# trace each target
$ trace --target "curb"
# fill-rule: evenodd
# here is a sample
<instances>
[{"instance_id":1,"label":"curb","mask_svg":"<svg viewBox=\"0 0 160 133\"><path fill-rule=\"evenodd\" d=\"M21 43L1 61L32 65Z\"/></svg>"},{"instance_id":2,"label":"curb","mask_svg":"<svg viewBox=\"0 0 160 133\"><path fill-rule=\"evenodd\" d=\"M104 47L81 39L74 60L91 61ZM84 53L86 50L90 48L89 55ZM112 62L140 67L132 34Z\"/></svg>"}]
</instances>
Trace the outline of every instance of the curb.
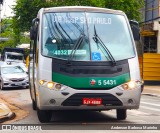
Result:
<instances>
[{"instance_id":1,"label":"curb","mask_svg":"<svg viewBox=\"0 0 160 133\"><path fill-rule=\"evenodd\" d=\"M5 121L14 119L15 117L16 116L14 112L10 112L9 114L1 118L0 119L0 123L5 122Z\"/></svg>"},{"instance_id":2,"label":"curb","mask_svg":"<svg viewBox=\"0 0 160 133\"><path fill-rule=\"evenodd\" d=\"M15 118L16 114L15 116L15 113L10 110L8 106L3 103L0 103L0 123L4 122L8 120L10 120L14 118Z\"/></svg>"}]
</instances>

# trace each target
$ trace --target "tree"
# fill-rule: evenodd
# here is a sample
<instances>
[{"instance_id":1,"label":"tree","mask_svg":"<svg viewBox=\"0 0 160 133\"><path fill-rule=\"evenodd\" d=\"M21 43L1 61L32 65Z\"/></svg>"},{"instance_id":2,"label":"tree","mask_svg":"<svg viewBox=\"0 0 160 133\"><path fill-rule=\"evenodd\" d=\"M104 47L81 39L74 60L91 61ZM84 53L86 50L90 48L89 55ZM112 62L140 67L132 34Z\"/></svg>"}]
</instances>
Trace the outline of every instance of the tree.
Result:
<instances>
[{"instance_id":1,"label":"tree","mask_svg":"<svg viewBox=\"0 0 160 133\"><path fill-rule=\"evenodd\" d=\"M20 31L17 31L20 29L15 29L14 33L13 30L13 26L12 28L13 20L12 18L6 18L2 20L1 25L1 37L4 38L8 38L8 40L6 41L0 41L0 52L2 51L4 47L15 47L18 45L16 44L29 43L30 41L29 36L23 35L25 34L20 34ZM20 43L17 43L18 42Z\"/></svg>"},{"instance_id":2,"label":"tree","mask_svg":"<svg viewBox=\"0 0 160 133\"><path fill-rule=\"evenodd\" d=\"M129 19L140 21L141 15L139 11L139 9L143 7L144 5L144 0L105 0L105 7L108 8L119 10L120 10L124 11Z\"/></svg>"},{"instance_id":3,"label":"tree","mask_svg":"<svg viewBox=\"0 0 160 133\"><path fill-rule=\"evenodd\" d=\"M3 19L1 23L1 37L8 38L10 39L8 41L0 42L0 53L2 51L4 47L15 47L14 38L14 34L11 27L12 19Z\"/></svg>"},{"instance_id":4,"label":"tree","mask_svg":"<svg viewBox=\"0 0 160 133\"><path fill-rule=\"evenodd\" d=\"M13 18L13 23L12 25L14 33L16 34L15 39L15 40L17 44L21 44L21 32L25 32L27 31L28 33L32 22L32 19L36 17L38 10L43 7L49 7L50 2L45 2L45 0L17 0L17 4L16 5L13 9L15 13L15 16Z\"/></svg>"}]
</instances>

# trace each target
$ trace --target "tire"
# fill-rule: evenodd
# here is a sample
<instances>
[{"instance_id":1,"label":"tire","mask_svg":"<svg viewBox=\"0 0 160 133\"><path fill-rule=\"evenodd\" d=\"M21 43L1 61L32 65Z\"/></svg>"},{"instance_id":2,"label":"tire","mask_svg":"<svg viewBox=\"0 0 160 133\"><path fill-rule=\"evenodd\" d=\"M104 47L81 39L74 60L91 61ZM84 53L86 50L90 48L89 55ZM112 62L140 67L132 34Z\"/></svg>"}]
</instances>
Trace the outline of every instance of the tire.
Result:
<instances>
[{"instance_id":1,"label":"tire","mask_svg":"<svg viewBox=\"0 0 160 133\"><path fill-rule=\"evenodd\" d=\"M31 91L31 87L30 82L28 87L30 91L30 94L32 102L32 108L33 110L37 110L37 108L36 101L33 99Z\"/></svg>"},{"instance_id":2,"label":"tire","mask_svg":"<svg viewBox=\"0 0 160 133\"><path fill-rule=\"evenodd\" d=\"M1 79L0 84L0 89L3 90L4 90L3 84Z\"/></svg>"},{"instance_id":3,"label":"tire","mask_svg":"<svg viewBox=\"0 0 160 133\"><path fill-rule=\"evenodd\" d=\"M26 86L26 89L29 89L29 86Z\"/></svg>"},{"instance_id":4,"label":"tire","mask_svg":"<svg viewBox=\"0 0 160 133\"><path fill-rule=\"evenodd\" d=\"M52 115L52 111L47 110L43 110L37 109L37 114L38 118L41 123L45 123L50 122Z\"/></svg>"},{"instance_id":5,"label":"tire","mask_svg":"<svg viewBox=\"0 0 160 133\"><path fill-rule=\"evenodd\" d=\"M117 112L117 120L125 120L127 117L127 110L125 109L117 109L116 114Z\"/></svg>"},{"instance_id":6,"label":"tire","mask_svg":"<svg viewBox=\"0 0 160 133\"><path fill-rule=\"evenodd\" d=\"M32 102L32 106L33 110L37 110L37 106L35 101L33 99Z\"/></svg>"}]
</instances>

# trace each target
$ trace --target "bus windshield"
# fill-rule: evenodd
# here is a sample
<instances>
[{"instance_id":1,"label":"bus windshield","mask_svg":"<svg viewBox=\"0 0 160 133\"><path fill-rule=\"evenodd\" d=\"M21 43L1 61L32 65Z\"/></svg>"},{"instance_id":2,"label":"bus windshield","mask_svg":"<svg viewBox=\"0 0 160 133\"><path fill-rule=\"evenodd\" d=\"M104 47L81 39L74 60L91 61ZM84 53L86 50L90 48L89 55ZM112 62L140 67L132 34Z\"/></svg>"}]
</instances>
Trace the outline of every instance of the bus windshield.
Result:
<instances>
[{"instance_id":1,"label":"bus windshield","mask_svg":"<svg viewBox=\"0 0 160 133\"><path fill-rule=\"evenodd\" d=\"M127 24L125 17L122 15L114 14L86 12L65 12L60 13L46 13L43 15L42 48L42 55L49 57L62 59L69 60L72 55L72 60L83 61L112 61L112 58L116 61L131 58L135 56L134 48L132 42L131 36ZM108 57L110 56L113 58ZM106 52L109 51L109 55L108 52Z\"/></svg>"}]
</instances>

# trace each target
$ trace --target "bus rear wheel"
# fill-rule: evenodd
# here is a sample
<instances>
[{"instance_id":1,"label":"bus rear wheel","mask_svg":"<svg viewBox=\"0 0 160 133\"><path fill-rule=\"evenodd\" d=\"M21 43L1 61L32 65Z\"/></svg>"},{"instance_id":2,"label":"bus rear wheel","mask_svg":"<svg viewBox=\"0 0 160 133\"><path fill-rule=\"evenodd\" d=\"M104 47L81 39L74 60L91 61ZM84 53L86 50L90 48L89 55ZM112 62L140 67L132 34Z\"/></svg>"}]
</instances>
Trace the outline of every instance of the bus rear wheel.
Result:
<instances>
[{"instance_id":1,"label":"bus rear wheel","mask_svg":"<svg viewBox=\"0 0 160 133\"><path fill-rule=\"evenodd\" d=\"M117 119L120 120L125 120L127 116L127 110L125 109L117 109L117 113L116 111L117 115Z\"/></svg>"},{"instance_id":2,"label":"bus rear wheel","mask_svg":"<svg viewBox=\"0 0 160 133\"><path fill-rule=\"evenodd\" d=\"M43 110L37 109L37 114L38 118L41 123L45 123L50 122L52 115L52 111L47 110Z\"/></svg>"}]
</instances>

